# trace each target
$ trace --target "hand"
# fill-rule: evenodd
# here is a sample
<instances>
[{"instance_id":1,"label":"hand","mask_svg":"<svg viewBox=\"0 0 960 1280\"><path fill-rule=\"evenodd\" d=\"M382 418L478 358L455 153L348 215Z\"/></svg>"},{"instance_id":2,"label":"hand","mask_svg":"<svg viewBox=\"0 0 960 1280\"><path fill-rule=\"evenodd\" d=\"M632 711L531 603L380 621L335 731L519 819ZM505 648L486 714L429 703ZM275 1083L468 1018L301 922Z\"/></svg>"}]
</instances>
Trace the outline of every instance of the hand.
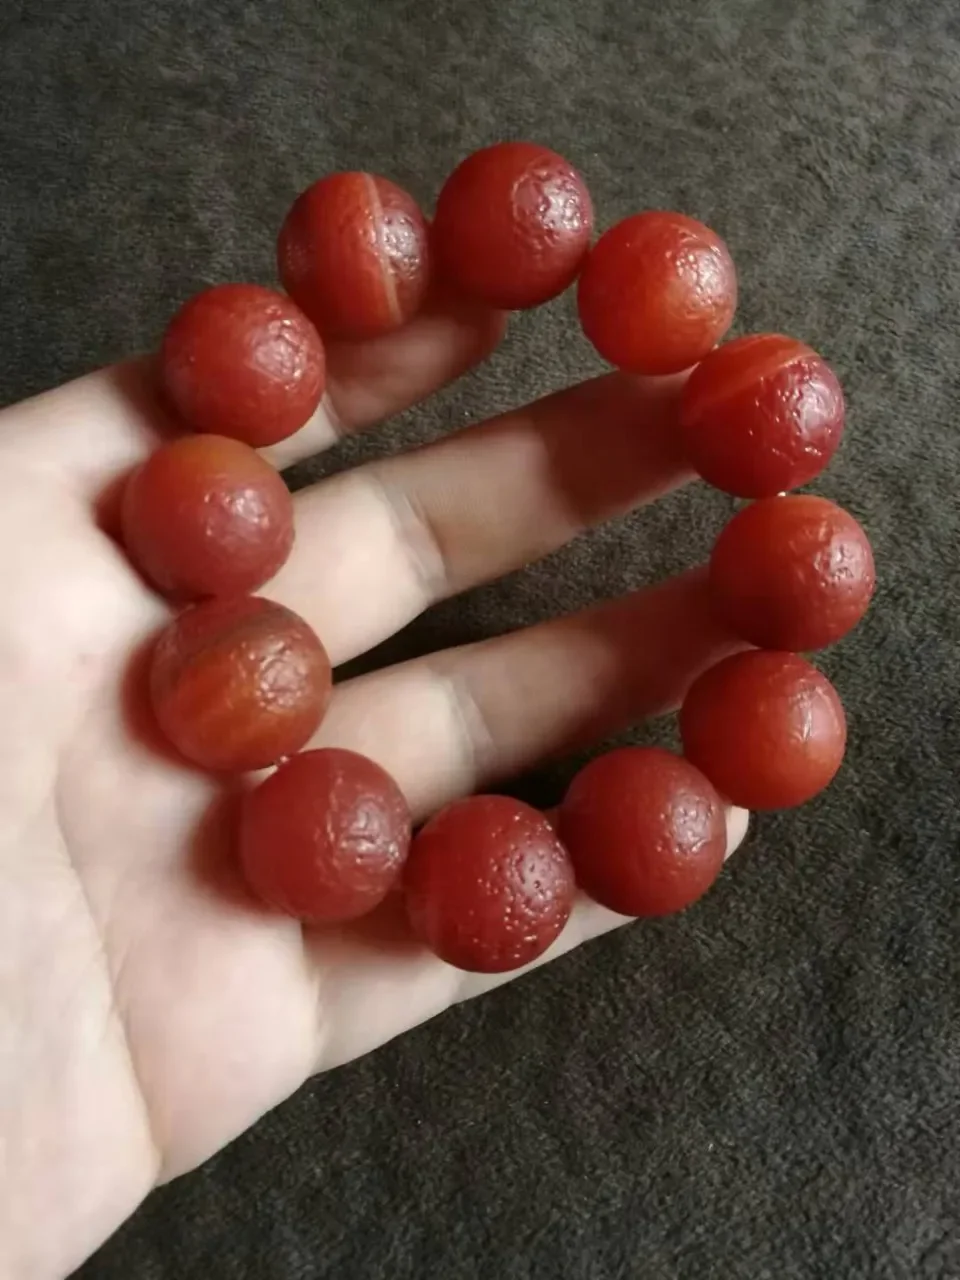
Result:
<instances>
[{"instance_id":1,"label":"hand","mask_svg":"<svg viewBox=\"0 0 960 1280\"><path fill-rule=\"evenodd\" d=\"M142 655L169 610L140 580L106 530L120 477L175 429L155 396L149 363L103 371L0 414L0 725L0 1274L13 1280L44 1280L70 1271L125 1218L156 1183L196 1166L317 1072L353 1058L454 1003L503 980L465 976L425 953L406 936L394 905L352 928L308 929L265 912L246 893L230 858L235 791L174 761L156 738L143 697ZM382 641L435 601L512 570L562 544L583 528L652 499L689 479L674 449L677 381L646 383L614 374L570 389L414 452L369 464L297 494L297 544L291 562L264 591L306 616L339 664ZM318 739L368 753L396 775L419 819L444 802L673 705L696 673L736 646L709 614L699 571L652 589L515 634L430 656L340 684ZM487 354L500 338L502 317L446 307L377 343L331 351L329 401L312 422L271 456L283 466L416 402ZM584 901L547 959L623 921ZM747 815L730 813L730 849L742 839Z\"/></svg>"}]
</instances>

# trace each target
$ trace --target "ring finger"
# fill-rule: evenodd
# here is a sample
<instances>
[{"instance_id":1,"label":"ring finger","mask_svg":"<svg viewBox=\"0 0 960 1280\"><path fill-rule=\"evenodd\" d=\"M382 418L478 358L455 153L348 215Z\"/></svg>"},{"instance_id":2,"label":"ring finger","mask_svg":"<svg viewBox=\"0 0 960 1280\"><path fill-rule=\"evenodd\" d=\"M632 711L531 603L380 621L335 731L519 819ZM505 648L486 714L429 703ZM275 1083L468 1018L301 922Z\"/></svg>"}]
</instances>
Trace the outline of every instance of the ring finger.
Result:
<instances>
[{"instance_id":1,"label":"ring finger","mask_svg":"<svg viewBox=\"0 0 960 1280\"><path fill-rule=\"evenodd\" d=\"M714 616L703 570L695 570L600 606L478 643L437 653L339 684L314 745L339 745L372 756L396 777L419 820L451 800L530 767L547 758L599 740L645 718L673 710L699 672L743 646Z\"/></svg>"},{"instance_id":2,"label":"ring finger","mask_svg":"<svg viewBox=\"0 0 960 1280\"><path fill-rule=\"evenodd\" d=\"M322 637L335 663L346 661L389 637L432 603L525 565L560 547L584 529L653 500L691 478L677 445L676 419L682 379L643 380L615 374L585 382L422 448L345 472L297 495L297 542L294 556L267 591L304 614Z\"/></svg>"}]
</instances>

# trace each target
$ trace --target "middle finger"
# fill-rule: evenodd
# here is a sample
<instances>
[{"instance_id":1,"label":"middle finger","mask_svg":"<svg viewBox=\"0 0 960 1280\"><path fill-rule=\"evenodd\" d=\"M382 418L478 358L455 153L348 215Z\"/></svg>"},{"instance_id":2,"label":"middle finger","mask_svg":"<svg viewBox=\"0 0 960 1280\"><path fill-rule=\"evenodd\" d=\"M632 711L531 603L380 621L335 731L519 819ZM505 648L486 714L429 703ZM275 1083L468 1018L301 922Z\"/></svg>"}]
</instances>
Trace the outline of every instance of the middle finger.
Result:
<instances>
[{"instance_id":1,"label":"middle finger","mask_svg":"<svg viewBox=\"0 0 960 1280\"><path fill-rule=\"evenodd\" d=\"M582 383L408 453L373 462L323 482L296 495L297 545L289 563L267 590L304 615L318 631L336 664L350 659L388 638L434 602L521 567L559 548L584 529L653 500L692 477L678 449L676 422L682 379L643 379L613 374Z\"/></svg>"}]
</instances>

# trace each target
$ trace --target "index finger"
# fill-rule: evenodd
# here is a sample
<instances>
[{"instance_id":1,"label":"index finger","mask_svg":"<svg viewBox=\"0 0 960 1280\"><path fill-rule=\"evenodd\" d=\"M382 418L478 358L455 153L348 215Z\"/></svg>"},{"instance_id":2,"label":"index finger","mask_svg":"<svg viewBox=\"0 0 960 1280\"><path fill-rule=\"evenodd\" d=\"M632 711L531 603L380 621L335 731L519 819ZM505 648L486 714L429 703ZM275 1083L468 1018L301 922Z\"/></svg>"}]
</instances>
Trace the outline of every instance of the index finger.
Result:
<instances>
[{"instance_id":1,"label":"index finger","mask_svg":"<svg viewBox=\"0 0 960 1280\"><path fill-rule=\"evenodd\" d=\"M107 367L0 412L0 445L11 451L32 471L50 474L86 500L94 500L122 473L141 462L156 446L186 430L165 404L153 357ZM497 346L506 325L506 315L456 299L438 299L406 327L372 342L332 346L328 352L328 389L320 409L300 431L265 454L277 466L287 466L332 445L341 435L365 430L420 401L483 360Z\"/></svg>"},{"instance_id":2,"label":"index finger","mask_svg":"<svg viewBox=\"0 0 960 1280\"><path fill-rule=\"evenodd\" d=\"M327 348L328 379L326 396L315 417L293 436L264 452L278 467L285 467L328 448L341 436L364 430L420 402L482 361L492 352L504 334L507 315L461 299L439 298L407 326L383 337L358 344L335 344Z\"/></svg>"}]
</instances>

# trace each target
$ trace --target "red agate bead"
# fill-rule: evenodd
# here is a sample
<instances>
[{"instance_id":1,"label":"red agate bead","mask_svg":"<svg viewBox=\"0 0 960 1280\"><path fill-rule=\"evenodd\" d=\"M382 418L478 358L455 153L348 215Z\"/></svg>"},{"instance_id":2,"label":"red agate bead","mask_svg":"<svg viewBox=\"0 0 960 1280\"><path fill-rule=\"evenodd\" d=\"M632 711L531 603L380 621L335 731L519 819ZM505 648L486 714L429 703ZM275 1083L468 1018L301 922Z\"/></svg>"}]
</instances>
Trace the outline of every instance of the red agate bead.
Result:
<instances>
[{"instance_id":1,"label":"red agate bead","mask_svg":"<svg viewBox=\"0 0 960 1280\"><path fill-rule=\"evenodd\" d=\"M575 776L560 808L558 830L572 858L579 886L594 900L613 910L628 916L660 916L681 910L700 898L719 877L727 850L724 807L714 787L700 771L683 758L659 748L629 747L609 752L592 761Z\"/></svg>"},{"instance_id":2,"label":"red agate bead","mask_svg":"<svg viewBox=\"0 0 960 1280\"><path fill-rule=\"evenodd\" d=\"M448 178L438 198L431 236L441 272L462 293L496 309L513 310L535 307L562 293L575 280L588 250L593 224L593 206L583 179L567 160L547 148L527 142L501 142L477 151L465 159Z\"/></svg>"},{"instance_id":3,"label":"red agate bead","mask_svg":"<svg viewBox=\"0 0 960 1280\"><path fill-rule=\"evenodd\" d=\"M811 349L795 339L775 334L764 334L735 339L707 355L688 380L681 402L680 426L688 461L704 480L723 491L745 498L769 497L806 484L826 467L840 443L844 426L844 401L840 383L828 365Z\"/></svg>"},{"instance_id":4,"label":"red agate bead","mask_svg":"<svg viewBox=\"0 0 960 1280\"><path fill-rule=\"evenodd\" d=\"M303 191L289 210L278 237L278 269L285 289L315 324L325 339L351 342L375 338L404 325L418 312L425 298L429 280L428 227L418 206L409 194L386 179L366 172L341 172L322 179Z\"/></svg>"},{"instance_id":5,"label":"red agate bead","mask_svg":"<svg viewBox=\"0 0 960 1280\"><path fill-rule=\"evenodd\" d=\"M802 804L827 786L841 766L846 740L846 720L840 699L829 680L808 662L794 654L774 651L752 651L728 657L696 679L682 704L679 720L684 751L689 760L709 778L721 795L734 804L757 810L786 808Z\"/></svg>"},{"instance_id":6,"label":"red agate bead","mask_svg":"<svg viewBox=\"0 0 960 1280\"><path fill-rule=\"evenodd\" d=\"M265 768L301 749L318 728L331 694L331 667L324 647L305 621L289 609L260 597L236 597L202 603L185 610L164 629L154 651L150 675L151 699L160 728L185 758L208 770L238 772Z\"/></svg>"},{"instance_id":7,"label":"red agate bead","mask_svg":"<svg viewBox=\"0 0 960 1280\"><path fill-rule=\"evenodd\" d=\"M256 447L268 446L293 434L309 420L320 403L325 384L325 352L318 333L302 311L286 296L255 284L223 284L205 290L187 302L170 322L163 339L160 356L161 379L168 399L182 419L195 430L231 437Z\"/></svg>"},{"instance_id":8,"label":"red agate bead","mask_svg":"<svg viewBox=\"0 0 960 1280\"><path fill-rule=\"evenodd\" d=\"M550 823L540 812L516 800L500 796L473 796L450 805L426 824L414 839L404 873L404 887L408 916L414 932L438 957L461 969L478 972L502 972L525 966L543 953L560 933L572 910L576 883L570 859Z\"/></svg>"},{"instance_id":9,"label":"red agate bead","mask_svg":"<svg viewBox=\"0 0 960 1280\"><path fill-rule=\"evenodd\" d=\"M394 778L372 760L346 749L327 748L301 753L288 760L244 799L240 830L240 858L248 884L262 901L296 918L313 923L332 923L356 918L375 908L396 884L409 849L412 815Z\"/></svg>"},{"instance_id":10,"label":"red agate bead","mask_svg":"<svg viewBox=\"0 0 960 1280\"><path fill-rule=\"evenodd\" d=\"M737 280L734 264L724 241L706 225L679 213L649 211L625 219L603 234L588 256L578 285L578 309L582 328L601 356L615 366L642 375L666 375L685 370L703 358L730 328L737 304Z\"/></svg>"},{"instance_id":11,"label":"red agate bead","mask_svg":"<svg viewBox=\"0 0 960 1280\"><path fill-rule=\"evenodd\" d=\"M294 534L292 497L279 474L249 446L219 435L185 436L158 449L131 476L124 491L121 513L122 537L131 559L152 583L173 598L192 598L237 594L257 589L280 569L291 551Z\"/></svg>"},{"instance_id":12,"label":"red agate bead","mask_svg":"<svg viewBox=\"0 0 960 1280\"><path fill-rule=\"evenodd\" d=\"M807 494L761 499L736 514L720 534L710 560L709 581L720 612L738 636L759 647L786 650L816 650L838 641L858 623L868 608L875 586L875 566L866 532L849 513L826 499Z\"/></svg>"}]
</instances>

